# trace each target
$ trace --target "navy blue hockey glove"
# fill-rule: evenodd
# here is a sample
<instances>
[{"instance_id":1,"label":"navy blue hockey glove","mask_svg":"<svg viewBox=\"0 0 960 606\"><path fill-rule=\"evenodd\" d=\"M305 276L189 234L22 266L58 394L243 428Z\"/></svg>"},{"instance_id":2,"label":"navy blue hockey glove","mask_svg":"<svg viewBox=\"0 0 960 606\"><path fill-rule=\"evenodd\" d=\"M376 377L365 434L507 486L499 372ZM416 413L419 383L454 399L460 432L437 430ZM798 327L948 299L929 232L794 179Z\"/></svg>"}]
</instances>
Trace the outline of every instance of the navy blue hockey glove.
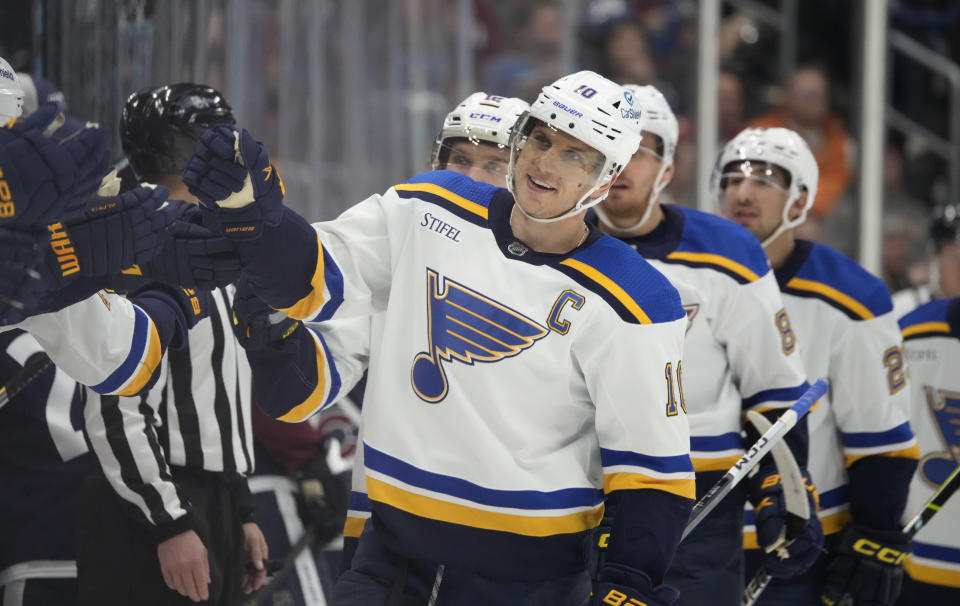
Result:
<instances>
[{"instance_id":1,"label":"navy blue hockey glove","mask_svg":"<svg viewBox=\"0 0 960 606\"><path fill-rule=\"evenodd\" d=\"M340 441L334 438L327 438L324 444L325 456L312 458L294 474L299 486L298 499L298 507L301 518L315 529L314 541L316 545L323 545L341 535L346 518L351 490L351 462L342 458Z\"/></svg>"},{"instance_id":2,"label":"navy blue hockey glove","mask_svg":"<svg viewBox=\"0 0 960 606\"><path fill-rule=\"evenodd\" d=\"M94 199L86 209L67 216L47 227L51 238L47 261L49 271L45 276L60 286L77 277L90 276L109 276L152 259L160 250L165 238L165 228L181 215L188 204L178 200L167 200L168 192L166 188L141 186L115 197Z\"/></svg>"},{"instance_id":3,"label":"navy blue hockey glove","mask_svg":"<svg viewBox=\"0 0 960 606\"><path fill-rule=\"evenodd\" d=\"M247 350L251 351L261 349L269 344L280 343L294 332L300 324L299 320L291 319L285 314L270 307L258 297L248 279L242 277L237 284L237 289L233 302L233 310L232 319L237 340Z\"/></svg>"},{"instance_id":4,"label":"navy blue hockey glove","mask_svg":"<svg viewBox=\"0 0 960 606\"><path fill-rule=\"evenodd\" d=\"M592 606L670 606L679 598L679 591L673 587L665 584L654 588L650 577L641 571L615 564L607 564L601 568L598 580L596 592L591 601Z\"/></svg>"},{"instance_id":5,"label":"navy blue hockey glove","mask_svg":"<svg viewBox=\"0 0 960 606\"><path fill-rule=\"evenodd\" d=\"M98 189L102 178L110 169L110 154L106 144L107 132L92 123L62 138L57 130L64 120L58 103L46 103L25 119L16 121L12 126L0 128L0 225L15 226L21 229L42 229L65 213L80 209Z\"/></svg>"},{"instance_id":6,"label":"navy blue hockey glove","mask_svg":"<svg viewBox=\"0 0 960 606\"><path fill-rule=\"evenodd\" d=\"M909 537L898 530L883 531L867 528L852 522L844 529L835 551L836 555L828 565L821 602L828 606L839 604L844 596L849 596L857 606L891 606L895 604L900 593L903 575L903 563L909 551Z\"/></svg>"},{"instance_id":7,"label":"navy blue hockey glove","mask_svg":"<svg viewBox=\"0 0 960 606\"><path fill-rule=\"evenodd\" d=\"M211 210L211 223L222 235L239 240L255 240L261 236L265 228L277 227L283 215L284 186L275 168L271 165L265 147L244 129L238 131L227 125L219 125L204 132L183 174L183 181L204 207Z\"/></svg>"},{"instance_id":8,"label":"navy blue hockey glove","mask_svg":"<svg viewBox=\"0 0 960 606\"><path fill-rule=\"evenodd\" d=\"M158 282L201 290L209 290L236 282L240 278L241 268L240 259L231 240L223 237L201 224L201 209L189 204L180 218L165 229L161 249L153 258L144 264L126 269L116 280L120 289L129 290L133 285L146 281Z\"/></svg>"},{"instance_id":9,"label":"navy blue hockey glove","mask_svg":"<svg viewBox=\"0 0 960 606\"><path fill-rule=\"evenodd\" d=\"M41 297L48 288L37 269L43 262L44 250L33 235L0 227L0 325L12 324L21 321L33 313Z\"/></svg>"},{"instance_id":10,"label":"navy blue hockey glove","mask_svg":"<svg viewBox=\"0 0 960 606\"><path fill-rule=\"evenodd\" d=\"M818 496L806 470L801 467L810 507L810 519L805 521L786 511L781 480L774 464L765 462L750 482L749 498L754 508L755 524L758 544L766 552L764 563L768 571L774 578L789 579L805 572L816 560L823 551L824 538L821 524L816 513L818 509Z\"/></svg>"}]
</instances>

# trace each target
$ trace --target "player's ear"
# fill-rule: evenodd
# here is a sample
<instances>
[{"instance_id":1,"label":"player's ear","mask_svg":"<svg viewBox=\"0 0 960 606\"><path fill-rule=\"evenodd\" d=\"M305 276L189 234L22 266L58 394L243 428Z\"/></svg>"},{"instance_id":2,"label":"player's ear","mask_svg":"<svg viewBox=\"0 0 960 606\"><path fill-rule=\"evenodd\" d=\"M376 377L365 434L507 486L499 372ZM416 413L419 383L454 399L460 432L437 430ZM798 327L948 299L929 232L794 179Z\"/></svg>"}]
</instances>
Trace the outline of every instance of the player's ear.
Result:
<instances>
[{"instance_id":1,"label":"player's ear","mask_svg":"<svg viewBox=\"0 0 960 606\"><path fill-rule=\"evenodd\" d=\"M808 191L804 189L799 196L793 203L788 212L788 218L792 220L798 218L802 213L806 205L808 195L809 195Z\"/></svg>"}]
</instances>

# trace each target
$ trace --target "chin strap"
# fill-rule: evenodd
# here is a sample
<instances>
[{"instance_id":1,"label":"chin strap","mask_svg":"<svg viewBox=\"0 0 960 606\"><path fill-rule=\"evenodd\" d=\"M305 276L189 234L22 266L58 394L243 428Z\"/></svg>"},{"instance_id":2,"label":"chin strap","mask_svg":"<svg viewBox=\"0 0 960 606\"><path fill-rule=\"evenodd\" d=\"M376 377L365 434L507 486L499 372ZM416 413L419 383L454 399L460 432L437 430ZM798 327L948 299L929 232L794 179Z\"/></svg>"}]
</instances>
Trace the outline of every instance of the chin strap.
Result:
<instances>
[{"instance_id":1,"label":"chin strap","mask_svg":"<svg viewBox=\"0 0 960 606\"><path fill-rule=\"evenodd\" d=\"M638 222L631 226L625 228L615 225L606 214L599 206L594 209L601 223L612 232L630 235L637 230L647 222L653 211L654 207L658 201L660 193L666 188L670 181L660 182L666 170L670 165L662 164L655 181L657 185L652 189L647 201L647 205L645 210Z\"/></svg>"}]
</instances>

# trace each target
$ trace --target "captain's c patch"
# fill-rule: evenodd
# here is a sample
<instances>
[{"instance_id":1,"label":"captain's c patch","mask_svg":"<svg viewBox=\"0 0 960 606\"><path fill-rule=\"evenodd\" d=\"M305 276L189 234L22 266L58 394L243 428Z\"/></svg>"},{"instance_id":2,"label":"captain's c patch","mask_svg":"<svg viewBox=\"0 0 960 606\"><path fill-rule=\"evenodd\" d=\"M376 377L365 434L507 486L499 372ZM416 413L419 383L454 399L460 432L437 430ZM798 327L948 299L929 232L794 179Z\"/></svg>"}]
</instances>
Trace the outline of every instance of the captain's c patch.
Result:
<instances>
[{"instance_id":1,"label":"captain's c patch","mask_svg":"<svg viewBox=\"0 0 960 606\"><path fill-rule=\"evenodd\" d=\"M448 393L448 382L442 363L456 360L471 365L476 361L494 362L519 354L547 334L548 329L516 311L466 286L448 278L441 279L436 271L427 268L427 308L428 350L415 355L411 371L411 385L417 396L429 403L440 402Z\"/></svg>"}]
</instances>

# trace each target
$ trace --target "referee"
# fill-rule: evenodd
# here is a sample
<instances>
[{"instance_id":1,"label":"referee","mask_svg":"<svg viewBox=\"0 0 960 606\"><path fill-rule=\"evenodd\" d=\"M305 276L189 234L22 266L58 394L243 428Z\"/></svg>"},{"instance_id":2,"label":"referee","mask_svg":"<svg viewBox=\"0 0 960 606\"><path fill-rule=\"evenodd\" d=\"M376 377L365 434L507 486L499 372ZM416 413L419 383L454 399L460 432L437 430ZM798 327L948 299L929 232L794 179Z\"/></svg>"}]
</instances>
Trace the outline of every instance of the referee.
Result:
<instances>
[{"instance_id":1,"label":"referee","mask_svg":"<svg viewBox=\"0 0 960 606\"><path fill-rule=\"evenodd\" d=\"M199 602L232 606L263 583L267 546L253 516L252 499L244 476L253 471L250 369L231 328L233 287L199 294L209 307L209 315L190 330L184 347L167 351L156 386L141 397L102 396L87 389L84 418L87 440L103 471L88 478L80 495L77 566L80 603L91 605L166 605ZM179 178L201 133L211 125L234 122L230 107L215 89L191 84L177 84L143 91L128 98L122 114L121 135L124 150L136 179L168 186L171 198L193 200Z\"/></svg>"}]
</instances>

